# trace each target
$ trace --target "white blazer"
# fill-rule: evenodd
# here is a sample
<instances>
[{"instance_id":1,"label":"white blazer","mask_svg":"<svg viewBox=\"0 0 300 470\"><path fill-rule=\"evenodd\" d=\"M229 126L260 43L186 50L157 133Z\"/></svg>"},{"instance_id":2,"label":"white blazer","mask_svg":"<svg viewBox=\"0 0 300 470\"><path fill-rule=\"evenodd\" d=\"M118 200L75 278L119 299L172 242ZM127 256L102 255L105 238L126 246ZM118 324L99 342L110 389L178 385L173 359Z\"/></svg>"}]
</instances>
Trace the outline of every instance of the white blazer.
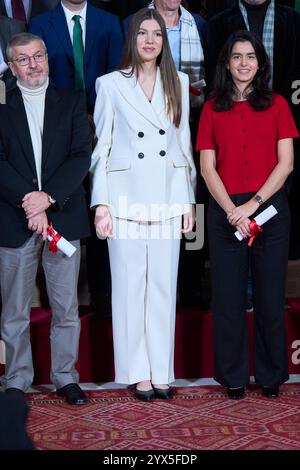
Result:
<instances>
[{"instance_id":1,"label":"white blazer","mask_svg":"<svg viewBox=\"0 0 300 470\"><path fill-rule=\"evenodd\" d=\"M148 100L134 75L130 78L126 77L119 71L110 73L97 79L96 84L97 97L95 107L94 118L98 142L93 153L90 171L91 177L91 207L102 204L111 206L114 216L134 220L159 221L185 213L189 210L189 205L195 201L196 172L192 154L189 124L189 80L187 75L178 71L182 92L182 115L180 127L176 128L166 115L161 77L158 67L152 101Z\"/></svg>"}]
</instances>

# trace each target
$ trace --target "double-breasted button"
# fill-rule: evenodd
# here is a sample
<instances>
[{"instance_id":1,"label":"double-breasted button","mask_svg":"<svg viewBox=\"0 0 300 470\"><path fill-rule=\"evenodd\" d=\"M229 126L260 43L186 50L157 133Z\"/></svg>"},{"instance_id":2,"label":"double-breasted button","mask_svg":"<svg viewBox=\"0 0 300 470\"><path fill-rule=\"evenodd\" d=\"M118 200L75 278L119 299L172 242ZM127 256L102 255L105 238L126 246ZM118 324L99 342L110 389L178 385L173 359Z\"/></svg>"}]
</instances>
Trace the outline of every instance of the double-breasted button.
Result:
<instances>
[{"instance_id":1,"label":"double-breasted button","mask_svg":"<svg viewBox=\"0 0 300 470\"><path fill-rule=\"evenodd\" d=\"M141 131L139 132L138 133L138 137L143 138L144 137L144 133Z\"/></svg>"},{"instance_id":2,"label":"double-breasted button","mask_svg":"<svg viewBox=\"0 0 300 470\"><path fill-rule=\"evenodd\" d=\"M160 156L165 156L166 154L167 153L163 150L162 149L159 153Z\"/></svg>"},{"instance_id":3,"label":"double-breasted button","mask_svg":"<svg viewBox=\"0 0 300 470\"><path fill-rule=\"evenodd\" d=\"M138 155L138 158L143 159L144 157L144 153L140 152Z\"/></svg>"},{"instance_id":4,"label":"double-breasted button","mask_svg":"<svg viewBox=\"0 0 300 470\"><path fill-rule=\"evenodd\" d=\"M166 132L162 129L160 129L159 132L160 135L164 135L165 133Z\"/></svg>"},{"instance_id":5,"label":"double-breasted button","mask_svg":"<svg viewBox=\"0 0 300 470\"><path fill-rule=\"evenodd\" d=\"M37 178L33 178L32 181L32 183L36 184L38 182Z\"/></svg>"}]
</instances>

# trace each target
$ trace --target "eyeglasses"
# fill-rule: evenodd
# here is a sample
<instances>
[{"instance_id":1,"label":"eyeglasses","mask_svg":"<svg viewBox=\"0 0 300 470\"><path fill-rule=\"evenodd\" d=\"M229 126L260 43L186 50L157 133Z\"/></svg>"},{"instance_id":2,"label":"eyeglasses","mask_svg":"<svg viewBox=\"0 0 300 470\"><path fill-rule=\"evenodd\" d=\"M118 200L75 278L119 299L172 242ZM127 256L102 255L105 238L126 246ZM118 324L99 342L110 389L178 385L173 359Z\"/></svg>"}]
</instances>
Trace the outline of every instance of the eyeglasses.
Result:
<instances>
[{"instance_id":1,"label":"eyeglasses","mask_svg":"<svg viewBox=\"0 0 300 470\"><path fill-rule=\"evenodd\" d=\"M39 63L44 62L47 54L45 53L36 53L35 55L29 56L25 56L17 58L18 59L11 60L11 62L16 62L21 66L25 66L29 65L30 61L30 59L34 59L35 63Z\"/></svg>"}]
</instances>

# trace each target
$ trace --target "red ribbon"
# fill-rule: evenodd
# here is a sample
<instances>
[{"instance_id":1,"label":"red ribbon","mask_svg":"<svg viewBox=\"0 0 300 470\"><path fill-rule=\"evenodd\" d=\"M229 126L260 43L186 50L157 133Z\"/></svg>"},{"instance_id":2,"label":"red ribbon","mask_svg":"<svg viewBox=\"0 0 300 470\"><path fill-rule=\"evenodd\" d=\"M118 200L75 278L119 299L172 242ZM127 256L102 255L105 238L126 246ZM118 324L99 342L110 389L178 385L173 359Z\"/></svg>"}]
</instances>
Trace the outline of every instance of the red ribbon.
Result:
<instances>
[{"instance_id":1,"label":"red ribbon","mask_svg":"<svg viewBox=\"0 0 300 470\"><path fill-rule=\"evenodd\" d=\"M47 231L48 235L52 238L51 242L49 244L49 249L52 253L56 253L58 251L57 244L59 240L60 240L62 236L54 230L52 224L48 227Z\"/></svg>"},{"instance_id":2,"label":"red ribbon","mask_svg":"<svg viewBox=\"0 0 300 470\"><path fill-rule=\"evenodd\" d=\"M192 86L191 84L189 87L189 89L190 93L196 96L200 96L201 94L201 90L197 88Z\"/></svg>"},{"instance_id":3,"label":"red ribbon","mask_svg":"<svg viewBox=\"0 0 300 470\"><path fill-rule=\"evenodd\" d=\"M249 223L250 234L250 238L248 244L249 247L251 247L254 240L260 232L263 232L262 227L257 224L255 220L251 220L250 225Z\"/></svg>"}]
</instances>

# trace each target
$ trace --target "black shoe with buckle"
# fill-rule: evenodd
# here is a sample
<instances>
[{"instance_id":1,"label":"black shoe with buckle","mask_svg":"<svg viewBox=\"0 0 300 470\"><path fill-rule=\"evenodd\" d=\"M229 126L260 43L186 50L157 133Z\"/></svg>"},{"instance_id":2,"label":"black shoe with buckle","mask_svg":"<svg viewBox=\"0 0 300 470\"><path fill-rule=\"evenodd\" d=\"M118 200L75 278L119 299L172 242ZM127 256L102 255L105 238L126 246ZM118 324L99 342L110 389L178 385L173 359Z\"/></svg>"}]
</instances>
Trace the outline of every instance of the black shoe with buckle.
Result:
<instances>
[{"instance_id":1,"label":"black shoe with buckle","mask_svg":"<svg viewBox=\"0 0 300 470\"><path fill-rule=\"evenodd\" d=\"M274 387L262 386L262 392L265 397L270 398L277 398L279 395L279 387L277 386Z\"/></svg>"},{"instance_id":2,"label":"black shoe with buckle","mask_svg":"<svg viewBox=\"0 0 300 470\"><path fill-rule=\"evenodd\" d=\"M153 386L152 384L155 395L156 398L163 399L172 399L173 397L173 391L172 387L169 387L165 389L155 387L154 384Z\"/></svg>"},{"instance_id":3,"label":"black shoe with buckle","mask_svg":"<svg viewBox=\"0 0 300 470\"><path fill-rule=\"evenodd\" d=\"M236 400L244 398L245 394L245 389L244 387L232 388L227 387L227 392L228 398Z\"/></svg>"},{"instance_id":4,"label":"black shoe with buckle","mask_svg":"<svg viewBox=\"0 0 300 470\"><path fill-rule=\"evenodd\" d=\"M66 402L71 405L82 405L86 404L88 400L87 397L78 384L74 383L71 383L61 388L57 389L56 394L61 397L64 397Z\"/></svg>"}]
</instances>

